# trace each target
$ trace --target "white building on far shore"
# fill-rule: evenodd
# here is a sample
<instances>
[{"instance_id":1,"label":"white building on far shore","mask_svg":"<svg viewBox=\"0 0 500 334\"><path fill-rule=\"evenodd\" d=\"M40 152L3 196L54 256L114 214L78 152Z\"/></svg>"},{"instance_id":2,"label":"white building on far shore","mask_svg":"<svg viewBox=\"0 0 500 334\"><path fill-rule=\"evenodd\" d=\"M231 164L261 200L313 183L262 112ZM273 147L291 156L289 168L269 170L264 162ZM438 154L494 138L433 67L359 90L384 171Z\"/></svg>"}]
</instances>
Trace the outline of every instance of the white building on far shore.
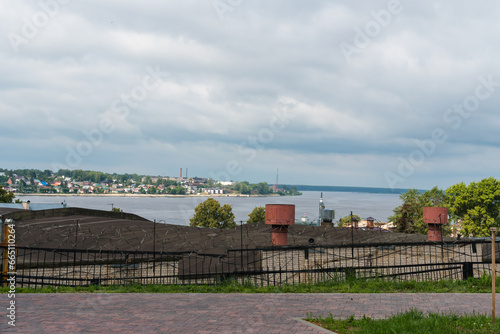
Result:
<instances>
[{"instance_id":1,"label":"white building on far shore","mask_svg":"<svg viewBox=\"0 0 500 334\"><path fill-rule=\"evenodd\" d=\"M217 182L224 186L231 186L235 184L235 182L231 181L219 181Z\"/></svg>"}]
</instances>

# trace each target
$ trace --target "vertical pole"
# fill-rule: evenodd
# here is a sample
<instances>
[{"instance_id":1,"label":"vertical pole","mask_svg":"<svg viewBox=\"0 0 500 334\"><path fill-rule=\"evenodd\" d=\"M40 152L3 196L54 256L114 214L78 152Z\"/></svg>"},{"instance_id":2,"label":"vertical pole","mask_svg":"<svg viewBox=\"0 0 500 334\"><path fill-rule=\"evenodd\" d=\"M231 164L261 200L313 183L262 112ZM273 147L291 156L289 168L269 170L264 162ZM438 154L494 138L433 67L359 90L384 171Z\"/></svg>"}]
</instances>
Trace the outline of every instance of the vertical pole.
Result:
<instances>
[{"instance_id":1,"label":"vertical pole","mask_svg":"<svg viewBox=\"0 0 500 334\"><path fill-rule=\"evenodd\" d=\"M156 273L155 273L156 255L156 219L154 219L153 232L153 277L155 277ZM157 283L154 281L153 279L154 283Z\"/></svg>"},{"instance_id":2,"label":"vertical pole","mask_svg":"<svg viewBox=\"0 0 500 334\"><path fill-rule=\"evenodd\" d=\"M495 324L495 317L496 309L495 311L496 305L495 306L496 293L496 252L495 248L496 236L496 228L491 228L492 238L492 291L492 323Z\"/></svg>"},{"instance_id":3,"label":"vertical pole","mask_svg":"<svg viewBox=\"0 0 500 334\"><path fill-rule=\"evenodd\" d=\"M156 219L154 219L153 230L153 252L155 252L156 248Z\"/></svg>"},{"instance_id":4,"label":"vertical pole","mask_svg":"<svg viewBox=\"0 0 500 334\"><path fill-rule=\"evenodd\" d=\"M243 221L240 221L240 251L241 256L240 263L241 271L243 271Z\"/></svg>"},{"instance_id":5,"label":"vertical pole","mask_svg":"<svg viewBox=\"0 0 500 334\"><path fill-rule=\"evenodd\" d=\"M75 238L74 255L73 253L74 259L73 264L73 268L76 268L77 256L77 252L78 234L79 221L77 218L75 221ZM82 265L80 261L80 267L79 269L80 273L82 269L81 267ZM73 278L75 278L75 273L73 273ZM75 284L76 286L76 282L75 280Z\"/></svg>"},{"instance_id":6,"label":"vertical pole","mask_svg":"<svg viewBox=\"0 0 500 334\"><path fill-rule=\"evenodd\" d=\"M350 214L351 222L351 246L352 260L354 264L354 250L353 246L354 242L354 238L353 234L354 228L353 215L352 210Z\"/></svg>"}]
</instances>

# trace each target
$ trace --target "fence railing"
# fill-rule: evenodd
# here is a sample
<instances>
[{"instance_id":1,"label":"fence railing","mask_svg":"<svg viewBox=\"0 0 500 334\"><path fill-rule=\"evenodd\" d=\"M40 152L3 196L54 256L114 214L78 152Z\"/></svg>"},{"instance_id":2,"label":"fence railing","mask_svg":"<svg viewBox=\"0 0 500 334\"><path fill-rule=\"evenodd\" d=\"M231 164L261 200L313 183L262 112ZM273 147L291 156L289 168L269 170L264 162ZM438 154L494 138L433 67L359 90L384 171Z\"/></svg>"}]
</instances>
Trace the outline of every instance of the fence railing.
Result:
<instances>
[{"instance_id":1,"label":"fence railing","mask_svg":"<svg viewBox=\"0 0 500 334\"><path fill-rule=\"evenodd\" d=\"M491 273L491 244L484 240L461 240L453 242L388 243L290 247L275 247L227 250L224 255L201 254L194 252L162 252L64 249L16 247L16 286L23 287L109 285L123 284L213 284L230 279L243 283L249 282L257 286L263 286L322 282L334 279L357 278L361 277L394 280L414 280L465 279ZM5 283L8 276L2 267L1 283ZM2 253L7 252L7 247L0 247Z\"/></svg>"}]
</instances>

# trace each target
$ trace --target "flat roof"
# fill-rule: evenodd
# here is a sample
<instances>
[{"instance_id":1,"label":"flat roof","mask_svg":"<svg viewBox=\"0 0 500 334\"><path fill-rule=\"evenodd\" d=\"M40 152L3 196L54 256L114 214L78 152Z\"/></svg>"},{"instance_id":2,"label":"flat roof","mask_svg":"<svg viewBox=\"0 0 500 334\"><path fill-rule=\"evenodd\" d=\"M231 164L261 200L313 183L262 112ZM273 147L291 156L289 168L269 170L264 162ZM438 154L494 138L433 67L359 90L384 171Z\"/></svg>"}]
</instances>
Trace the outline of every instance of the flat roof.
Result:
<instances>
[{"instance_id":1,"label":"flat roof","mask_svg":"<svg viewBox=\"0 0 500 334\"><path fill-rule=\"evenodd\" d=\"M6 217L12 216L16 223L16 241L18 246L47 248L140 251L196 252L200 254L224 255L228 249L272 247L271 226L261 223L246 224L230 229L219 229L185 226L153 222L131 214L76 208L55 209L38 211L9 209L0 209ZM288 246L315 245L343 245L369 243L422 242L427 241L427 235L397 233L391 232L322 226L311 226L295 224L288 228Z\"/></svg>"}]
</instances>

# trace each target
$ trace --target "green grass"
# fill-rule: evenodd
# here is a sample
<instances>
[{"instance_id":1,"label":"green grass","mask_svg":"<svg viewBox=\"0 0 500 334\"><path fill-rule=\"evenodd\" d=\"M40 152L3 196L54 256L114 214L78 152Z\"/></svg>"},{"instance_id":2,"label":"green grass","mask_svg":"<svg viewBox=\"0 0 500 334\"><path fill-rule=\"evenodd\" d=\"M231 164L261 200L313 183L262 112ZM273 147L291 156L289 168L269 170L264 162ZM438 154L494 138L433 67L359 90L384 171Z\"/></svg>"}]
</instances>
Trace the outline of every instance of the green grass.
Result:
<instances>
[{"instance_id":1,"label":"green grass","mask_svg":"<svg viewBox=\"0 0 500 334\"><path fill-rule=\"evenodd\" d=\"M421 311L417 310L412 310L384 319L375 320L365 316L361 319L356 319L352 316L346 319L336 319L331 316L325 317L309 317L306 320L332 331L340 334L353 333L375 333L379 334L390 333L424 333L428 334L463 333L500 333L500 322L497 322L493 325L490 317L483 315L460 315L453 314L449 315L433 313L425 314Z\"/></svg>"},{"instance_id":2,"label":"green grass","mask_svg":"<svg viewBox=\"0 0 500 334\"><path fill-rule=\"evenodd\" d=\"M228 280L214 285L140 285L136 284L126 285L75 287L45 287L36 289L16 287L16 293L94 293L102 292L109 293L491 293L491 276L485 275L480 278L470 278L466 281L458 280L448 280L421 282L413 281L387 281L379 279L359 279L341 280L335 278L329 281L315 284L300 284L279 286L259 287L250 283L240 284L232 280ZM9 288L0 288L0 293L7 293ZM496 286L500 288L500 278L497 278Z\"/></svg>"}]
</instances>

